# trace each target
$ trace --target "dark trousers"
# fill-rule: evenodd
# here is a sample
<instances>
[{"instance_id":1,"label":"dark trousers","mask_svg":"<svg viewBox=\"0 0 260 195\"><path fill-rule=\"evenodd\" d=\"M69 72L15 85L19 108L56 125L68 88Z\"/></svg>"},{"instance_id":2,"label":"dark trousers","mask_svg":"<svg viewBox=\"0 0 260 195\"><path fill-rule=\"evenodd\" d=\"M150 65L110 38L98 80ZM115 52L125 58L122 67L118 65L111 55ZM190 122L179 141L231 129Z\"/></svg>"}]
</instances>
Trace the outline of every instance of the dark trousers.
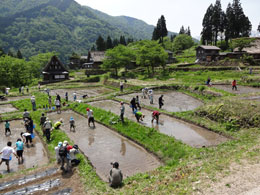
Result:
<instances>
[{"instance_id":1,"label":"dark trousers","mask_svg":"<svg viewBox=\"0 0 260 195\"><path fill-rule=\"evenodd\" d=\"M237 86L235 84L233 87L232 85L232 90L235 90L233 89L237 90Z\"/></svg>"},{"instance_id":2,"label":"dark trousers","mask_svg":"<svg viewBox=\"0 0 260 195\"><path fill-rule=\"evenodd\" d=\"M124 113L121 113L120 116L121 121L124 122Z\"/></svg>"},{"instance_id":3,"label":"dark trousers","mask_svg":"<svg viewBox=\"0 0 260 195\"><path fill-rule=\"evenodd\" d=\"M28 142L32 143L32 138L33 137L29 136L24 137L26 138L26 144L30 143Z\"/></svg>"},{"instance_id":4,"label":"dark trousers","mask_svg":"<svg viewBox=\"0 0 260 195\"><path fill-rule=\"evenodd\" d=\"M51 129L46 129L45 132L45 134L47 141L50 141L50 135L51 137L50 130Z\"/></svg>"}]
</instances>

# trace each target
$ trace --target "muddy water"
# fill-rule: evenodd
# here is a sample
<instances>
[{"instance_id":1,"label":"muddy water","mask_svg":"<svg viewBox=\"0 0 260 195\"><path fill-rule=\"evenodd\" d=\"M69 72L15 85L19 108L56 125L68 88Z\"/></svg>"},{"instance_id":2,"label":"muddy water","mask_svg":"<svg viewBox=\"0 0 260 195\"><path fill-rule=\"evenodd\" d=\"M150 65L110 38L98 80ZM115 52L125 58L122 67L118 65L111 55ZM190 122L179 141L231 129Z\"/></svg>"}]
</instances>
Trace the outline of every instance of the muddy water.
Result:
<instances>
[{"instance_id":1,"label":"muddy water","mask_svg":"<svg viewBox=\"0 0 260 195\"><path fill-rule=\"evenodd\" d=\"M141 104L147 105L159 108L158 100L161 95L164 95L163 99L164 101L164 106L161 108L171 112L176 112L193 110L202 105L203 103L189 96L179 92L174 91L168 92L170 91L154 91L154 96L153 100L154 100L153 104L150 104L150 102L148 98L144 99L142 97L142 93L136 93L120 96L118 96L118 98L126 100L129 102L130 102L133 97L139 96L139 101L140 99Z\"/></svg>"},{"instance_id":2,"label":"muddy water","mask_svg":"<svg viewBox=\"0 0 260 195\"><path fill-rule=\"evenodd\" d=\"M43 165L48 163L48 159L46 151L43 145L37 135L36 136L33 140L35 146L28 148L25 145L24 150L24 162L22 165L18 165L18 160L13 156L11 161L10 164L11 172L24 169L31 168L32 168L38 165L38 166ZM24 125L23 125L21 120L15 120L10 122L11 135L9 135L5 136L4 131L5 133L4 124L5 123L0 123L0 130L1 134L0 139L0 149L1 149L6 146L7 142L10 141L12 142L12 147L15 147L15 144L18 138L20 138L20 133L25 131ZM0 173L6 173L6 165L3 163L0 167Z\"/></svg>"},{"instance_id":3,"label":"muddy water","mask_svg":"<svg viewBox=\"0 0 260 195\"><path fill-rule=\"evenodd\" d=\"M65 93L68 92L69 100L71 101L75 100L73 98L73 93L76 92L77 94L77 99L81 100L84 98L81 96L86 95L88 95L89 96L85 98L91 97L98 96L102 94L111 92L114 90L103 87L91 87L83 89L85 88L66 89L59 89L51 90L50 93L52 96L56 96L54 95L58 94L63 98L65 98Z\"/></svg>"},{"instance_id":4,"label":"muddy water","mask_svg":"<svg viewBox=\"0 0 260 195\"><path fill-rule=\"evenodd\" d=\"M151 123L152 118L151 111L144 109L140 110L145 116L144 121L140 123L149 127L154 128L164 134L175 137L177 139L191 146L195 147L210 146L220 144L228 139L215 133L207 130L185 122L176 119L163 114L159 116L160 118L158 126L155 121ZM119 103L111 100L102 101L92 102L91 105L98 107L119 115L120 111L120 107ZM129 105L125 104L125 117L131 120L136 121L136 119Z\"/></svg>"},{"instance_id":5,"label":"muddy water","mask_svg":"<svg viewBox=\"0 0 260 195\"><path fill-rule=\"evenodd\" d=\"M248 97L243 97L239 99L245 100L249 100L260 101L260 96L252 96Z\"/></svg>"},{"instance_id":6,"label":"muddy water","mask_svg":"<svg viewBox=\"0 0 260 195\"><path fill-rule=\"evenodd\" d=\"M27 99L31 97L29 96L19 96L15 97L7 97L7 100L3 101L0 100L0 105L2 103L14 101L25 99Z\"/></svg>"},{"instance_id":7,"label":"muddy water","mask_svg":"<svg viewBox=\"0 0 260 195\"><path fill-rule=\"evenodd\" d=\"M226 91L230 93L237 94L242 94L253 93L260 92L260 88L254 88L253 87L239 86L238 84L237 88L238 90L237 91L233 90L232 91L232 86L230 85L213 85L214 88L220 89Z\"/></svg>"},{"instance_id":8,"label":"muddy water","mask_svg":"<svg viewBox=\"0 0 260 195\"><path fill-rule=\"evenodd\" d=\"M17 111L17 109L10 104L3 104L5 105L0 105L0 114L10 112Z\"/></svg>"},{"instance_id":9,"label":"muddy water","mask_svg":"<svg viewBox=\"0 0 260 195\"><path fill-rule=\"evenodd\" d=\"M122 170L124 177L131 176L137 173L149 171L154 169L160 166L161 164L156 158L141 147L133 142L118 134L104 126L97 123L95 129L88 127L86 118L72 111L68 111L61 114L52 113L47 116L54 121L58 120L62 117L65 121L62 128L67 134L74 142L74 143L79 145L79 147L89 159L95 168L97 173L104 181L108 181L109 170L113 167L109 164L116 161L119 162L121 171ZM69 120L72 115L76 122L76 132L69 132Z\"/></svg>"}]
</instances>

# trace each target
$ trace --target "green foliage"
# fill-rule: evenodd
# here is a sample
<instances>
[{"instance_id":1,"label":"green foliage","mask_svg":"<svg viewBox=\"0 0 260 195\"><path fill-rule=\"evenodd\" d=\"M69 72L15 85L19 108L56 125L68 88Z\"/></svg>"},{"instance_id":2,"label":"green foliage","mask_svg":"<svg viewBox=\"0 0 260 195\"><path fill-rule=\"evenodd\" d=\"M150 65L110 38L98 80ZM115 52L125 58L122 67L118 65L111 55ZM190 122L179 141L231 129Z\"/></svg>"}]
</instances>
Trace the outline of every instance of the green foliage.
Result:
<instances>
[{"instance_id":1,"label":"green foliage","mask_svg":"<svg viewBox=\"0 0 260 195\"><path fill-rule=\"evenodd\" d=\"M185 34L180 34L182 35L179 35L174 39L173 44L174 51L177 52L183 51L183 50L191 48L194 44L194 42L191 37Z\"/></svg>"},{"instance_id":2,"label":"green foliage","mask_svg":"<svg viewBox=\"0 0 260 195\"><path fill-rule=\"evenodd\" d=\"M168 31L166 25L166 21L163 15L158 19L157 25L154 29L153 33L152 40L156 40L160 39L160 42L163 42L163 37L167 36L168 35Z\"/></svg>"},{"instance_id":3,"label":"green foliage","mask_svg":"<svg viewBox=\"0 0 260 195\"><path fill-rule=\"evenodd\" d=\"M167 53L161 45L155 41L150 41L146 40L144 41L140 41L130 46L134 48L136 56L136 63L141 66L147 68L148 75L150 75L150 67L152 70L153 75L154 73L154 68L159 65L161 65L164 69L168 55Z\"/></svg>"},{"instance_id":4,"label":"green foliage","mask_svg":"<svg viewBox=\"0 0 260 195\"><path fill-rule=\"evenodd\" d=\"M233 50L234 49L237 48L239 52L240 51L241 52L245 47L249 47L251 44L255 39L254 38L250 38L244 37L246 38L241 38L233 39L232 42L231 46Z\"/></svg>"},{"instance_id":5,"label":"green foliage","mask_svg":"<svg viewBox=\"0 0 260 195\"><path fill-rule=\"evenodd\" d=\"M107 69L114 69L115 71L115 76L118 76L118 69L122 67L124 67L126 68L131 62L134 58L134 52L130 48L123 45L118 45L118 46L112 49L106 51L106 57L104 61L103 60L102 68Z\"/></svg>"},{"instance_id":6,"label":"green foliage","mask_svg":"<svg viewBox=\"0 0 260 195\"><path fill-rule=\"evenodd\" d=\"M151 38L152 31L153 27L133 18L121 17L103 16L104 14L85 6L81 6L74 1L70 0L13 0L1 1L0 8L0 16L2 16L0 23L0 46L4 48L6 52L11 49L16 50L20 49L24 57L28 58L39 53L54 52L58 52L62 61L64 62L70 57L71 51L81 54L85 53L87 49L91 48L100 34L104 37L111 35L113 36L110 38L117 38L122 35L126 37L133 37L137 39Z\"/></svg>"}]
</instances>

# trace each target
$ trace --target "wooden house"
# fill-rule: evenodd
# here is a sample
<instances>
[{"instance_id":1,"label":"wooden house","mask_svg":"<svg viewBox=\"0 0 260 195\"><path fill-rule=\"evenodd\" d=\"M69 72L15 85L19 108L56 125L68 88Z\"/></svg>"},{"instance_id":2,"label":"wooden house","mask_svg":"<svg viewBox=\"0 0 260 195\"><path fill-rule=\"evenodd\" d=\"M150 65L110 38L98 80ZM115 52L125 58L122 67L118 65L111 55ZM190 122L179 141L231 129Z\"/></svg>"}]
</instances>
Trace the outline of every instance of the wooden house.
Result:
<instances>
[{"instance_id":1,"label":"wooden house","mask_svg":"<svg viewBox=\"0 0 260 195\"><path fill-rule=\"evenodd\" d=\"M102 64L104 59L105 59L105 52L103 51L90 51L88 55L87 63L83 64L84 68L99 69L101 64Z\"/></svg>"},{"instance_id":2,"label":"wooden house","mask_svg":"<svg viewBox=\"0 0 260 195\"><path fill-rule=\"evenodd\" d=\"M166 63L169 64L175 63L176 62L176 58L174 57L173 56L173 52L169 50L166 50L164 51L168 53L168 58Z\"/></svg>"},{"instance_id":3,"label":"wooden house","mask_svg":"<svg viewBox=\"0 0 260 195\"><path fill-rule=\"evenodd\" d=\"M197 61L208 61L208 62L212 61L217 60L218 56L219 58L219 53L221 49L215 46L207 46L201 45L196 48L196 53Z\"/></svg>"},{"instance_id":4,"label":"wooden house","mask_svg":"<svg viewBox=\"0 0 260 195\"><path fill-rule=\"evenodd\" d=\"M56 56L53 56L49 62L46 65L42 72L43 76L43 81L47 83L56 82L69 79L69 73L68 71L61 62Z\"/></svg>"}]
</instances>

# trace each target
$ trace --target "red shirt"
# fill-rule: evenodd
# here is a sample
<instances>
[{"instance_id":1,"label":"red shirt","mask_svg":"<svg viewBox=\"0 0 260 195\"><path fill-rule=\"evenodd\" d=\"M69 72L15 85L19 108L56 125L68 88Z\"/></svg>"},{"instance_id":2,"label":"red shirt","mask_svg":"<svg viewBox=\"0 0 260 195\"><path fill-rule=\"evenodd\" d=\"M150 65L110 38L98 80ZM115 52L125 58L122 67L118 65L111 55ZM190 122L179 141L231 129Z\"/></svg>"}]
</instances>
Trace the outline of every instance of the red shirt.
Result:
<instances>
[{"instance_id":1,"label":"red shirt","mask_svg":"<svg viewBox=\"0 0 260 195\"><path fill-rule=\"evenodd\" d=\"M232 82L232 86L236 86L236 81L235 80Z\"/></svg>"},{"instance_id":2,"label":"red shirt","mask_svg":"<svg viewBox=\"0 0 260 195\"><path fill-rule=\"evenodd\" d=\"M157 111L153 111L153 116L159 116L160 113Z\"/></svg>"},{"instance_id":3,"label":"red shirt","mask_svg":"<svg viewBox=\"0 0 260 195\"><path fill-rule=\"evenodd\" d=\"M73 147L70 145L67 146L67 151L70 151Z\"/></svg>"}]
</instances>

